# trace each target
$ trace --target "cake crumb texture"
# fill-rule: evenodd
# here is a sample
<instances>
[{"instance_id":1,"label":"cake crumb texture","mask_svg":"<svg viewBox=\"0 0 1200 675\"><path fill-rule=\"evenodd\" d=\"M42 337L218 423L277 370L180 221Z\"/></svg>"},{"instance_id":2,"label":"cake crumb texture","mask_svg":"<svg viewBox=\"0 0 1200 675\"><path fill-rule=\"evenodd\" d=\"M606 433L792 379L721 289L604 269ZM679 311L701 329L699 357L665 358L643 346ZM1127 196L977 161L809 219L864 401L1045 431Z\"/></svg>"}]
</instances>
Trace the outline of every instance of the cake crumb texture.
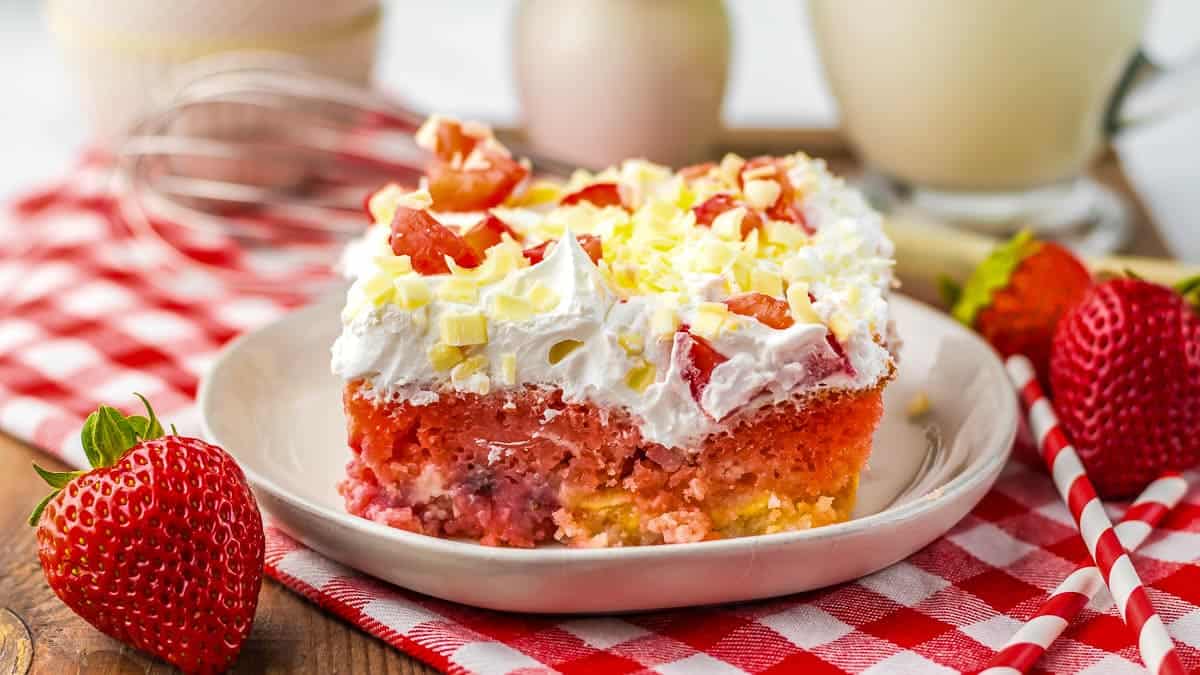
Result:
<instances>
[{"instance_id":1,"label":"cake crumb texture","mask_svg":"<svg viewBox=\"0 0 1200 675\"><path fill-rule=\"evenodd\" d=\"M846 520L853 506L858 477L870 451L872 434L882 414L882 386L858 391L823 390L728 418L721 431L688 449L645 442L629 413L588 403L565 403L561 391L531 386L482 394L445 391L436 403L419 406L377 397L362 380L349 383L344 393L352 458L338 489L351 513L394 527L435 536L472 538L488 545L528 547L556 540L575 546L610 546L690 542L803 529Z\"/></svg>"}]
</instances>

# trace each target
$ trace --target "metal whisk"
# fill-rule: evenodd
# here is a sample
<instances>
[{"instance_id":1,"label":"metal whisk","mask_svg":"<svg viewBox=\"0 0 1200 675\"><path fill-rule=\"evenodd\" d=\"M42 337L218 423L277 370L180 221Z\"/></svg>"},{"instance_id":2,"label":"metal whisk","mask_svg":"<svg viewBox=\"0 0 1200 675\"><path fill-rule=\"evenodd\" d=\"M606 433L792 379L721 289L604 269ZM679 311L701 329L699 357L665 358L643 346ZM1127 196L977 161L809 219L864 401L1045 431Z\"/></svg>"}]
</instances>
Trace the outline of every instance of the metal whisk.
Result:
<instances>
[{"instance_id":1,"label":"metal whisk","mask_svg":"<svg viewBox=\"0 0 1200 675\"><path fill-rule=\"evenodd\" d=\"M158 236L153 224L160 221L201 232L233 237L250 246L325 243L330 251L365 228L362 201L370 190L390 181L416 185L427 154L411 139L424 117L370 89L305 71L298 60L288 56L256 54L222 58L218 65L197 66L200 74L188 77L161 109L140 124L117 151L122 208L134 228ZM514 154L530 158L539 174L565 176L574 168L515 146Z\"/></svg>"}]
</instances>

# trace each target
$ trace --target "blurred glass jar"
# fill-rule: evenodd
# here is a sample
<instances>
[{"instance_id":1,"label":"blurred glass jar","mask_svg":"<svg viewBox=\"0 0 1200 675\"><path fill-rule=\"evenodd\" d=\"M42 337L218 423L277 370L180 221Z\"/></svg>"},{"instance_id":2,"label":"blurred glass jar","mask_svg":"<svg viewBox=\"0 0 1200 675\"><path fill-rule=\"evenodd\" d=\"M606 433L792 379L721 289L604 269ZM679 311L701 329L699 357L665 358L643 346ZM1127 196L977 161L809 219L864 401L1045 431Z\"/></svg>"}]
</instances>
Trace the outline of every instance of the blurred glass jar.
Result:
<instances>
[{"instance_id":1,"label":"blurred glass jar","mask_svg":"<svg viewBox=\"0 0 1200 675\"><path fill-rule=\"evenodd\" d=\"M1122 197L1085 174L1117 129L1133 127L1196 106L1196 82L1200 82L1200 53L1171 73L1158 72L1138 51L1152 6L1151 0L907 0L808 0L816 45L838 104L842 127L870 169L864 187L873 199L891 211L908 211L990 234L1008 234L1026 226L1092 253L1118 249L1130 234L1131 218Z\"/></svg>"},{"instance_id":2,"label":"blurred glass jar","mask_svg":"<svg viewBox=\"0 0 1200 675\"><path fill-rule=\"evenodd\" d=\"M583 166L596 167L612 164L628 157L643 157L675 166L707 159L720 130L720 118L730 59L730 24L721 0L521 0L517 9L514 53L516 81L528 140L540 151Z\"/></svg>"},{"instance_id":3,"label":"blurred glass jar","mask_svg":"<svg viewBox=\"0 0 1200 675\"><path fill-rule=\"evenodd\" d=\"M46 18L69 68L73 71L82 104L89 118L94 139L107 145L118 141L144 113L159 106L173 94L172 79L187 71L186 64L233 52L268 52L293 55L312 71L360 83L367 82L374 61L382 8L377 0L197 0L45 0Z\"/></svg>"}]
</instances>

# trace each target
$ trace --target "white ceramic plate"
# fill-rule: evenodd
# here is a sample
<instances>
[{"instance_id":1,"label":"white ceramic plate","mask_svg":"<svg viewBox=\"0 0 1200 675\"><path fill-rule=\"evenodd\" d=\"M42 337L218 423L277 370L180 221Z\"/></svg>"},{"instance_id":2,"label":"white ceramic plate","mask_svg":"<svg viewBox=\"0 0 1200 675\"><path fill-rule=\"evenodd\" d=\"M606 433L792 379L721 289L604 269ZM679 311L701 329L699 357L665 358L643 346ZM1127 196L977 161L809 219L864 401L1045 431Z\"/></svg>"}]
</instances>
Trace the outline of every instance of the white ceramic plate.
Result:
<instances>
[{"instance_id":1,"label":"white ceramic plate","mask_svg":"<svg viewBox=\"0 0 1200 675\"><path fill-rule=\"evenodd\" d=\"M905 298L895 297L892 305L903 344L898 378L886 390L884 415L851 521L806 531L698 543L610 549L570 549L553 545L530 550L487 547L468 541L444 540L394 529L347 514L334 487L349 456L340 401L340 381L329 373L329 347L339 330L340 297L303 309L228 345L199 390L205 435L237 457L254 487L260 504L283 530L328 557L404 587L457 602L503 610L558 613L630 611L746 600L799 592L859 578L909 556L950 529L984 496L1006 461L1016 429L1017 407L1000 361L984 342L945 316ZM917 424L906 417L906 405L918 392L927 394L933 405L928 417Z\"/></svg>"}]
</instances>

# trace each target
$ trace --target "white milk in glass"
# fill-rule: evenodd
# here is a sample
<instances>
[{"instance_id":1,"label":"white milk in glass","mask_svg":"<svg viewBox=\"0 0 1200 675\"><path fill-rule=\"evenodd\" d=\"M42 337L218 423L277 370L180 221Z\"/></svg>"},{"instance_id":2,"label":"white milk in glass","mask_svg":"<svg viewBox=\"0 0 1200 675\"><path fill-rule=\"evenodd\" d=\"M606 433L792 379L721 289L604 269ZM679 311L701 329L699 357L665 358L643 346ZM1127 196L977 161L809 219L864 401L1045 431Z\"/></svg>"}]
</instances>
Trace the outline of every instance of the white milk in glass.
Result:
<instances>
[{"instance_id":1,"label":"white milk in glass","mask_svg":"<svg viewBox=\"0 0 1200 675\"><path fill-rule=\"evenodd\" d=\"M948 191L1012 191L1033 188L1077 177L1103 146L1103 119L1118 79L1137 48L1150 9L1147 0L810 0L812 22L826 72L837 100L844 129L867 162L882 173L910 185Z\"/></svg>"}]
</instances>

